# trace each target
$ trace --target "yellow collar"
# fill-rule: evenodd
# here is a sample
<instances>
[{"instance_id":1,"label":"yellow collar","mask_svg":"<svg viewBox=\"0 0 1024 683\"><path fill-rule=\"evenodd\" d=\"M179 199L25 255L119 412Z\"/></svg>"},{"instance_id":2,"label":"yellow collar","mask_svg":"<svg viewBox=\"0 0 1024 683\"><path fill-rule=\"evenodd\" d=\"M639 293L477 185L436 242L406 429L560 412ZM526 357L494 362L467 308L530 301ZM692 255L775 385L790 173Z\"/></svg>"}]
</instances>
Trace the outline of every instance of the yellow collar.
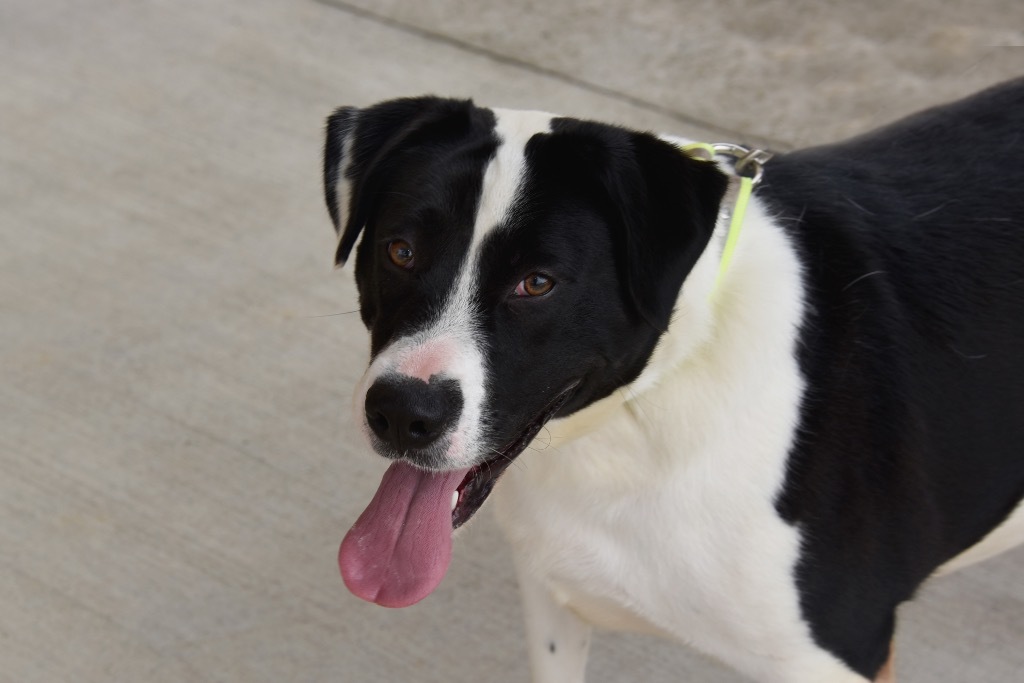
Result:
<instances>
[{"instance_id":1,"label":"yellow collar","mask_svg":"<svg viewBox=\"0 0 1024 683\"><path fill-rule=\"evenodd\" d=\"M745 215L753 189L761 180L763 173L763 165L772 157L771 153L758 149L753 149L729 143L694 143L681 146L682 150L695 159L706 161L713 161L720 156L729 159L734 173L733 179L739 184L731 210L731 214L726 241L723 250L713 292L717 291L733 257L742 229Z\"/></svg>"}]
</instances>

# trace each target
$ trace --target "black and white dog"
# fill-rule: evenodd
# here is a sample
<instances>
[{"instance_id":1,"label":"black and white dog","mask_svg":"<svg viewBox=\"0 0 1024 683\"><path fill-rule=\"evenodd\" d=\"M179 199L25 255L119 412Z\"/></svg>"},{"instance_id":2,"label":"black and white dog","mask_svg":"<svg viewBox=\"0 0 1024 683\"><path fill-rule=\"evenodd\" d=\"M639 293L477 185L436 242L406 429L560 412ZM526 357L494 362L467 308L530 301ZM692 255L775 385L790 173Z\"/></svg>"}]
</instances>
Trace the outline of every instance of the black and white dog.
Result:
<instances>
[{"instance_id":1,"label":"black and white dog","mask_svg":"<svg viewBox=\"0 0 1024 683\"><path fill-rule=\"evenodd\" d=\"M427 97L338 110L327 122L325 198L338 233L337 264L354 254L362 319L370 332L371 363L355 392L355 413L375 451L393 461L371 503L341 544L339 563L346 584L358 597L391 607L410 605L433 591L449 564L452 532L474 514L494 488L495 510L516 554L535 683L581 683L591 626L657 633L689 643L762 682L830 683L890 680L895 611L928 578L996 554L1024 539L1024 85L1022 78L841 144L780 155L770 161L744 215L730 264L720 264L735 205L729 165L697 158L674 139L549 114L481 108L469 102ZM525 450L546 423L550 448Z\"/></svg>"}]
</instances>

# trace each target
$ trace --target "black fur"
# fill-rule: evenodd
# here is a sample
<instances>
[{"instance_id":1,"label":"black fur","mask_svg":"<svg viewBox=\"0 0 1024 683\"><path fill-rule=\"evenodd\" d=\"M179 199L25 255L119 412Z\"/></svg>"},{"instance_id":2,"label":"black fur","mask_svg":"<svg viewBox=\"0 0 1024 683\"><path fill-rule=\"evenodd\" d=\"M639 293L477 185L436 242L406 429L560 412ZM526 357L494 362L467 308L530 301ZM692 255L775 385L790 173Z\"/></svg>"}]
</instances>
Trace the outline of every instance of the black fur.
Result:
<instances>
[{"instance_id":1,"label":"black fur","mask_svg":"<svg viewBox=\"0 0 1024 683\"><path fill-rule=\"evenodd\" d=\"M683 281L706 246L714 229L721 200L728 181L712 164L696 162L673 146L648 134L629 132L603 124L564 118L553 122L553 134L547 144L558 147L549 153L550 163L577 164L566 172L595 182L590 199L598 203L606 198L609 212L619 229L615 231L615 245L619 260L619 273L633 307L648 324L660 331L666 330ZM561 184L565 181L551 178L550 182Z\"/></svg>"},{"instance_id":2,"label":"black fur","mask_svg":"<svg viewBox=\"0 0 1024 683\"><path fill-rule=\"evenodd\" d=\"M569 415L635 379L644 368L663 330L668 326L675 295L712 231L726 180L712 165L690 159L672 146L648 134L636 133L612 126L569 119L554 120L551 133L534 136L528 144L526 182L509 224L489 237L484 258L488 272L483 273L482 318L493 338L489 362L496 385L507 388L492 395L491 414L496 417L523 407L513 424L540 410L553 392L578 380L580 386L557 414ZM536 269L552 274L558 284L545 301L507 299L508 292L522 275ZM498 432L498 440L512 435Z\"/></svg>"},{"instance_id":3,"label":"black fur","mask_svg":"<svg viewBox=\"0 0 1024 683\"><path fill-rule=\"evenodd\" d=\"M948 106L927 111L866 136L845 143L778 156L767 165L760 194L778 212L804 263L809 314L800 333L799 362L807 383L797 444L791 455L788 479L776 506L787 521L801 525L805 541L798 579L804 612L816 640L862 675L872 679L887 658L897 609L938 566L970 546L1005 519L1024 494L1024 78Z\"/></svg>"},{"instance_id":4,"label":"black fur","mask_svg":"<svg viewBox=\"0 0 1024 683\"><path fill-rule=\"evenodd\" d=\"M342 231L335 263L344 263L367 221L383 200L391 201L386 189L396 175L408 174L411 164L421 163L435 153L452 154L469 144L484 152L484 162L494 150L497 142L492 135L486 135L488 126L494 123L489 111L471 106L471 102L433 97L421 97L387 101L362 111L349 107L341 107L328 119L324 158L325 199L336 230ZM347 175L353 184L346 225L340 226L335 186L342 163L343 145L350 134L353 138ZM468 136L474 130L485 135L484 140ZM479 193L469 194L475 203Z\"/></svg>"}]
</instances>

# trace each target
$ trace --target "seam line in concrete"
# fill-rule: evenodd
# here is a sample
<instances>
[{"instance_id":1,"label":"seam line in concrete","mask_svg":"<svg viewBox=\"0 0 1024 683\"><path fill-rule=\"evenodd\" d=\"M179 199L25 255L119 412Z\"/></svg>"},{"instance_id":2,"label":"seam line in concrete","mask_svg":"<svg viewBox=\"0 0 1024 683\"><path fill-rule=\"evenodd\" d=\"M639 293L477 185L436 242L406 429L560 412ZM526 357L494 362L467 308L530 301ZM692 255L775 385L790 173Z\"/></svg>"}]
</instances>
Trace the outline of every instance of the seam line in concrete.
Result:
<instances>
[{"instance_id":1,"label":"seam line in concrete","mask_svg":"<svg viewBox=\"0 0 1024 683\"><path fill-rule=\"evenodd\" d=\"M791 144L765 136L733 130L675 110L660 104L625 93L552 69L536 65L521 59L502 54L444 34L403 22L339 0L312 0L318 4L362 18L399 31L445 45L544 77L559 81L586 91L625 103L643 110L658 114L687 125L695 126L721 134L726 141L761 145L780 152L793 149ZM669 133L674 131L658 131Z\"/></svg>"}]
</instances>

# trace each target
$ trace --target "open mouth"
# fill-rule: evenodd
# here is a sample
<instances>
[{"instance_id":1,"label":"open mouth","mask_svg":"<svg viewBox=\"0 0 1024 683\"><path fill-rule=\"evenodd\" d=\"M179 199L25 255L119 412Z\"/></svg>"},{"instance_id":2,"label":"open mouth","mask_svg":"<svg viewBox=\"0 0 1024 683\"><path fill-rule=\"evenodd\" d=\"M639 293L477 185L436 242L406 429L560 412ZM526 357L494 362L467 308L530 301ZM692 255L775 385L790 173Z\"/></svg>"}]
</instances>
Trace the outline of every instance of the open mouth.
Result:
<instances>
[{"instance_id":1,"label":"open mouth","mask_svg":"<svg viewBox=\"0 0 1024 683\"><path fill-rule=\"evenodd\" d=\"M364 599L387 607L404 607L415 603L430 594L443 578L451 559L452 532L471 518L484 502L499 477L532 440L544 425L566 402L579 383L575 382L562 391L503 449L490 459L471 468L438 472L422 470L403 460L396 461L388 468L372 500L342 541L338 561L343 579L351 592Z\"/></svg>"},{"instance_id":2,"label":"open mouth","mask_svg":"<svg viewBox=\"0 0 1024 683\"><path fill-rule=\"evenodd\" d=\"M453 498L452 521L452 529L457 529L472 517L490 494L496 481L524 450L556 412L563 406L579 383L574 382L556 396L534 420L530 422L516 438L493 457L471 468L459 485Z\"/></svg>"}]
</instances>

